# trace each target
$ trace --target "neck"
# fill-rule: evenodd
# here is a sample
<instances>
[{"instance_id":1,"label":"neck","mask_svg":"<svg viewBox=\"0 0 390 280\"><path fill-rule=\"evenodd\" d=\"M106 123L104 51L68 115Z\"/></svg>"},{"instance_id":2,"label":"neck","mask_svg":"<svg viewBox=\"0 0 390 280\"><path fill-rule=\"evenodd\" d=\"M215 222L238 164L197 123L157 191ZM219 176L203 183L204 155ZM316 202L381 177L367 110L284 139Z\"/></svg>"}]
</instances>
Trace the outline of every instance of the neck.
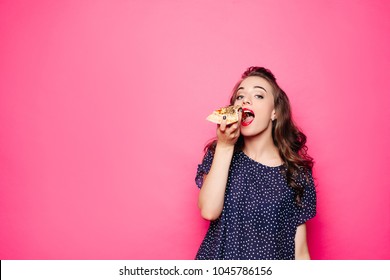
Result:
<instances>
[{"instance_id":1,"label":"neck","mask_svg":"<svg viewBox=\"0 0 390 280\"><path fill-rule=\"evenodd\" d=\"M281 165L283 163L279 153L278 149L273 142L272 135L272 130L267 130L262 133L255 136L249 137L244 137L244 143L243 152L248 156L254 160L266 165L275 166Z\"/></svg>"}]
</instances>

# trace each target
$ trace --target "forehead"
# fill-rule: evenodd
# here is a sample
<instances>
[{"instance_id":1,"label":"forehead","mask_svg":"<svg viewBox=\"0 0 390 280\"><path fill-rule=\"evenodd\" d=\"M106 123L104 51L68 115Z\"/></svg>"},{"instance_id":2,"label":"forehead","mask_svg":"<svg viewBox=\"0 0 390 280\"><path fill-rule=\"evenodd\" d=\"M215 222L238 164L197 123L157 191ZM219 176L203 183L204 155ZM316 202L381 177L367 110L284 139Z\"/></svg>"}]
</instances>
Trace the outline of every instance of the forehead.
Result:
<instances>
[{"instance_id":1,"label":"forehead","mask_svg":"<svg viewBox=\"0 0 390 280\"><path fill-rule=\"evenodd\" d=\"M243 80L238 87L238 90L242 89L242 88L246 90L252 89L257 86L263 87L267 92L271 93L272 91L272 87L269 82L265 79L261 77L255 76L251 76L249 77L248 77Z\"/></svg>"}]
</instances>

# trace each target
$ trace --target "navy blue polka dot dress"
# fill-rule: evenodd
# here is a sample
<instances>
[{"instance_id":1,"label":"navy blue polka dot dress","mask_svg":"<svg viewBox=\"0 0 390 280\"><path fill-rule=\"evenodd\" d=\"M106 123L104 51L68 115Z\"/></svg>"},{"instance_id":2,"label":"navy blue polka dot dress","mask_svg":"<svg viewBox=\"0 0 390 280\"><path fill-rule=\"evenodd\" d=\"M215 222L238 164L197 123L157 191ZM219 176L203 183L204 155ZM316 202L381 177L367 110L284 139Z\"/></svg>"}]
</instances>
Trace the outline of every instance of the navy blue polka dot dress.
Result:
<instances>
[{"instance_id":1,"label":"navy blue polka dot dress","mask_svg":"<svg viewBox=\"0 0 390 280\"><path fill-rule=\"evenodd\" d=\"M301 207L296 204L294 191L288 185L281 171L284 166L272 167L266 166L248 157L244 152L234 153L230 167L225 195L225 200L222 212L218 219L210 222L209 228L196 256L200 260L212 259L259 260L282 260L295 259L295 245L294 240L297 227L316 215L316 194L313 179L310 172L309 180L304 176L299 177L300 184L305 186ZM203 175L209 172L213 158L213 153L208 150L202 162L198 167L195 182L200 189L203 182Z\"/></svg>"}]
</instances>

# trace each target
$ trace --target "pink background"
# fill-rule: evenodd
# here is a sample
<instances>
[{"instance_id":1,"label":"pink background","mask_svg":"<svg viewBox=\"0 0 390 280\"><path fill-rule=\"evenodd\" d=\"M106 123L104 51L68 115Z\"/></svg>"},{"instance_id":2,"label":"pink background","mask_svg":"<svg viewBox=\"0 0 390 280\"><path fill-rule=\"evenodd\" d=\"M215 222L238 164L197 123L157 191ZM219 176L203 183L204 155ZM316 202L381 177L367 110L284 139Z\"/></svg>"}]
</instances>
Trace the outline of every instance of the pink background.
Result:
<instances>
[{"instance_id":1,"label":"pink background","mask_svg":"<svg viewBox=\"0 0 390 280\"><path fill-rule=\"evenodd\" d=\"M308 225L312 259L390 259L390 187L389 178L390 156L390 38L390 1L319 1L231 0L209 1L80 0L64 1L39 0L31 1L1 0L0 8L0 259L193 259L209 224L200 217L197 207L198 190L194 182L196 168L202 157L203 146L215 133L215 126L204 119L214 108L227 104L231 89L247 66L258 65L270 68L290 98L295 119L308 137L309 151L316 161L314 172L318 186L318 214Z\"/></svg>"}]
</instances>

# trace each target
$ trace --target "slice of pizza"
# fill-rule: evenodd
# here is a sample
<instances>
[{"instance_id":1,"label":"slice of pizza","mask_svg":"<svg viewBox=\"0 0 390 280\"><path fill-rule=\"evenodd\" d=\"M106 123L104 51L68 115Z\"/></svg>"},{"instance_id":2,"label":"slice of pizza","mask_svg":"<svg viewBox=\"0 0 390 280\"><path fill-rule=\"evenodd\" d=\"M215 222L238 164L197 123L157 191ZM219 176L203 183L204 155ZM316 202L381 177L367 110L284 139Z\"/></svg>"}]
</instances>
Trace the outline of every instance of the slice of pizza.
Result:
<instances>
[{"instance_id":1,"label":"slice of pizza","mask_svg":"<svg viewBox=\"0 0 390 280\"><path fill-rule=\"evenodd\" d=\"M236 106L230 105L232 106L223 107L214 111L214 112L207 117L207 120L214 123L221 124L222 121L224 116L226 116L226 124L231 124L237 122L239 119L239 113L240 113L242 109L240 105L234 105Z\"/></svg>"}]
</instances>

